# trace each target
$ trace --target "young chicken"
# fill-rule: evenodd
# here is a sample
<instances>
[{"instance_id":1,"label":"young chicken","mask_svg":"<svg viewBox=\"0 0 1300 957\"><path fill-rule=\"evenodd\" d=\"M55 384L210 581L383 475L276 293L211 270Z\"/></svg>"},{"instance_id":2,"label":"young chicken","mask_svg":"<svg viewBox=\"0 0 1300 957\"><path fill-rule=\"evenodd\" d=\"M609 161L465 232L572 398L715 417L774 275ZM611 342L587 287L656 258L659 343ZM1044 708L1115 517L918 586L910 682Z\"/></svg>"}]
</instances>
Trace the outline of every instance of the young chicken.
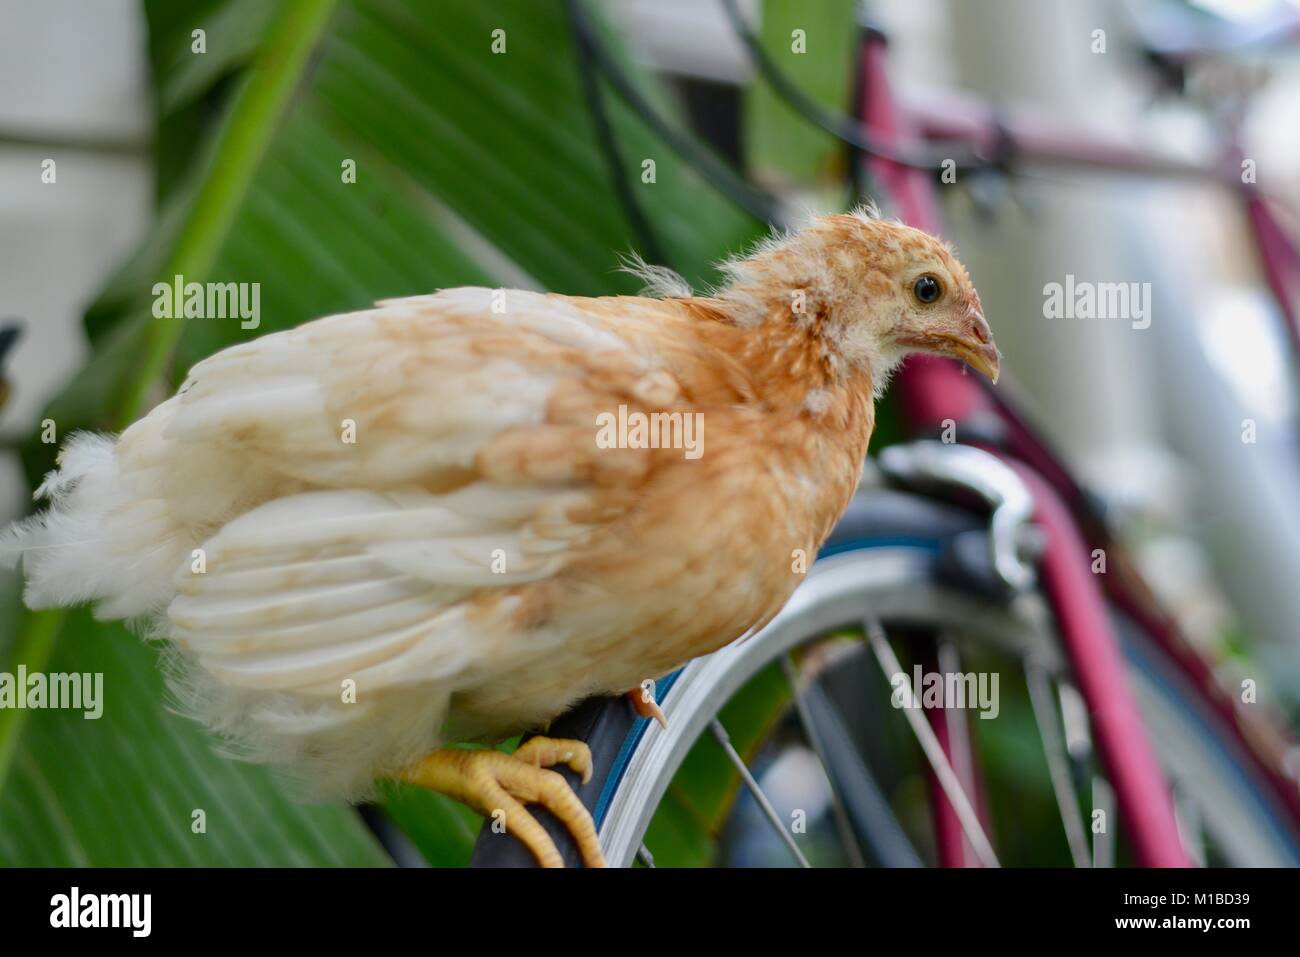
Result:
<instances>
[{"instance_id":1,"label":"young chicken","mask_svg":"<svg viewBox=\"0 0 1300 957\"><path fill-rule=\"evenodd\" d=\"M391 776L445 793L503 821L545 865L558 865L561 855L524 804L540 802L568 825L589 866L603 863L591 818L553 765L591 773L584 744L536 736L511 756L491 748L444 748L454 742L494 742L545 724L585 696L627 692L729 642L771 620L800 582L797 549L812 558L855 492L873 425L873 403L895 366L914 350L956 357L996 380L1000 359L966 270L939 240L861 211L824 217L725 266L726 282L713 296L588 298L472 288L383 302L371 310L326 318L225 350L196 365L180 391L117 437L73 435L38 493L53 505L0 537L0 555L23 555L32 608L94 601L100 618L141 618L175 649L175 686L185 707L249 758L285 765L307 779L316 795L359 796L376 777Z\"/></svg>"}]
</instances>

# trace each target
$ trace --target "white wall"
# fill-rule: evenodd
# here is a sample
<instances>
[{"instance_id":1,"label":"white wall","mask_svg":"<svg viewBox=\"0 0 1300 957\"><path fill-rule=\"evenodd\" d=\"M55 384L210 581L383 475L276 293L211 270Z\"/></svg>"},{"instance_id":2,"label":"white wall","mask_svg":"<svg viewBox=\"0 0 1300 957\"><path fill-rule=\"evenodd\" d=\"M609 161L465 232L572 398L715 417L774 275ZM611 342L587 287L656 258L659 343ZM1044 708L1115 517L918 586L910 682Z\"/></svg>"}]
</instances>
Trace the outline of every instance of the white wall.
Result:
<instances>
[{"instance_id":1,"label":"white wall","mask_svg":"<svg viewBox=\"0 0 1300 957\"><path fill-rule=\"evenodd\" d=\"M152 173L147 141L153 123L148 96L144 22L137 0L0 0L0 318L21 317L25 333L7 364L13 395L0 416L0 437L9 442L30 433L44 404L63 387L85 359L87 350L80 315L108 275L139 242L151 222ZM0 453L0 521L22 511L28 491L11 452ZM103 137L140 146L134 152L116 153L49 145ZM55 159L57 182L41 183L42 161Z\"/></svg>"}]
</instances>

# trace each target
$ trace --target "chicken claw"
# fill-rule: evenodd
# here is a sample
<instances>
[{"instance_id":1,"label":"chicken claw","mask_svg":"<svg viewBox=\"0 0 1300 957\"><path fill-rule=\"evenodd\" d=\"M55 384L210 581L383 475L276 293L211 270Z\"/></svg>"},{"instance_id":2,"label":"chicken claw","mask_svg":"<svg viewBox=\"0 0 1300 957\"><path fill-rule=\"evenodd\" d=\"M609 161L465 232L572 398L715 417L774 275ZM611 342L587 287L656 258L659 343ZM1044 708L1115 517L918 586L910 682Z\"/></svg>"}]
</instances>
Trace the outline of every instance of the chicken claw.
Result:
<instances>
[{"instance_id":1,"label":"chicken claw","mask_svg":"<svg viewBox=\"0 0 1300 957\"><path fill-rule=\"evenodd\" d=\"M665 731L668 727L666 716L656 701L642 688L636 688L626 692L626 696L633 708L640 717L653 718Z\"/></svg>"},{"instance_id":2,"label":"chicken claw","mask_svg":"<svg viewBox=\"0 0 1300 957\"><path fill-rule=\"evenodd\" d=\"M451 748L434 751L417 764L397 776L399 780L445 794L495 821L502 820L507 830L531 851L542 867L564 867L563 859L554 841L524 805L531 803L545 807L568 828L587 867L605 867L593 818L562 775L548 768L563 764L582 776L583 783L590 779L592 762L589 748L584 742L538 736L522 744L513 755L487 748Z\"/></svg>"}]
</instances>

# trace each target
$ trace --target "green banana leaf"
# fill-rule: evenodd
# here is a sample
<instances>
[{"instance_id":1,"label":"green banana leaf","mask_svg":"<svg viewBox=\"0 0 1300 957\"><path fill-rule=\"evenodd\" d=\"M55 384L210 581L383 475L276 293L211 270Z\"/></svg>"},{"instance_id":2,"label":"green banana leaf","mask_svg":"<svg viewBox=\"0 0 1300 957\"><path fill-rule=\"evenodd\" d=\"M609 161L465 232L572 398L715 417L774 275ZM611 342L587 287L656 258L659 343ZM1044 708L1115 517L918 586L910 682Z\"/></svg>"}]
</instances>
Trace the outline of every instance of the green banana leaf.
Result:
<instances>
[{"instance_id":1,"label":"green banana leaf","mask_svg":"<svg viewBox=\"0 0 1300 957\"><path fill-rule=\"evenodd\" d=\"M770 59L800 90L832 112L849 113L853 99L853 72L857 33L855 19L858 4L850 0L821 0L811 4L798 0L764 0L758 40ZM800 115L765 82L756 82L746 90L743 113L750 166L761 178L807 186L831 184L838 193L844 178L846 150L844 144Z\"/></svg>"}]
</instances>

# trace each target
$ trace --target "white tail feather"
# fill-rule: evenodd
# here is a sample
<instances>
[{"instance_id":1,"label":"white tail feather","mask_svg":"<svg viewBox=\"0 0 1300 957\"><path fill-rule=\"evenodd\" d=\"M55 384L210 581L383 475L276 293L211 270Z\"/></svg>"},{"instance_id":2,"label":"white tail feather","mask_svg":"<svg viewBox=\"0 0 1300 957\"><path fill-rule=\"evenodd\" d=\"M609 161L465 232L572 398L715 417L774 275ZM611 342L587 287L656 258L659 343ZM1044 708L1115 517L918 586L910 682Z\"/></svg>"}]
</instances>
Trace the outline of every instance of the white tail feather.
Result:
<instances>
[{"instance_id":1,"label":"white tail feather","mask_svg":"<svg viewBox=\"0 0 1300 957\"><path fill-rule=\"evenodd\" d=\"M35 496L50 501L49 510L0 530L0 563L13 568L21 557L27 582L24 598L29 607L42 608L98 601L96 615L102 618L127 618L160 613L171 596L174 570L193 546L191 536L171 524L163 501L144 487L149 475L122 475L116 455L114 438L103 434L79 433L70 436L59 456L59 469L48 474Z\"/></svg>"}]
</instances>

